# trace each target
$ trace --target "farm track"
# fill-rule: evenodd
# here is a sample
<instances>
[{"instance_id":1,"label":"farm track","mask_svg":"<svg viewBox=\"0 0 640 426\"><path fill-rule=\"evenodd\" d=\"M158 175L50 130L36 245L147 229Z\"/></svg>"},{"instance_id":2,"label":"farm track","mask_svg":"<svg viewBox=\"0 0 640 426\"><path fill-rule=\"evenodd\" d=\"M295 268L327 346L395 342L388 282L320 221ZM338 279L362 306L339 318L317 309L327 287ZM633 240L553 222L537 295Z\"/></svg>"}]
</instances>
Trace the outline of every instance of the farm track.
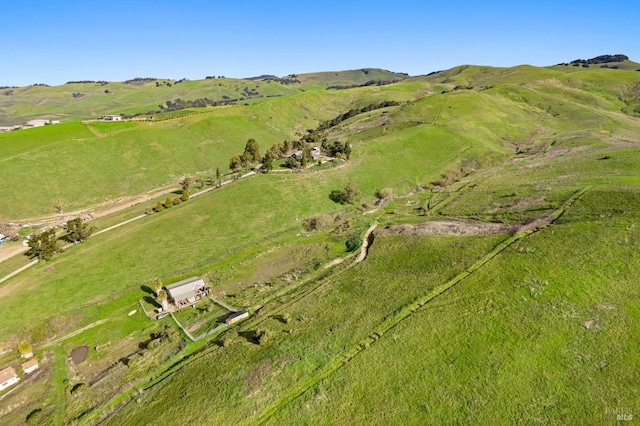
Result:
<instances>
[{"instance_id":1,"label":"farm track","mask_svg":"<svg viewBox=\"0 0 640 426\"><path fill-rule=\"evenodd\" d=\"M507 238L499 243L488 253L471 266L448 281L435 288L424 296L401 308L395 313L385 319L364 339L356 346L342 356L335 359L311 377L295 386L288 394L268 407L253 421L248 422L248 424L262 424L286 405L292 402L305 393L310 389L342 368L377 341L389 331L425 306L431 301L459 283L486 264L514 243L549 225L544 225L543 227L518 233ZM559 218L585 193L593 187L589 186L574 193L552 216L551 224Z\"/></svg>"},{"instance_id":2,"label":"farm track","mask_svg":"<svg viewBox=\"0 0 640 426\"><path fill-rule=\"evenodd\" d=\"M103 319L98 321L97 321L66 335L52 341L36 348L38 350L42 350L55 345L65 340L75 336L87 330L95 327L102 324L106 323L109 319Z\"/></svg>"}]
</instances>

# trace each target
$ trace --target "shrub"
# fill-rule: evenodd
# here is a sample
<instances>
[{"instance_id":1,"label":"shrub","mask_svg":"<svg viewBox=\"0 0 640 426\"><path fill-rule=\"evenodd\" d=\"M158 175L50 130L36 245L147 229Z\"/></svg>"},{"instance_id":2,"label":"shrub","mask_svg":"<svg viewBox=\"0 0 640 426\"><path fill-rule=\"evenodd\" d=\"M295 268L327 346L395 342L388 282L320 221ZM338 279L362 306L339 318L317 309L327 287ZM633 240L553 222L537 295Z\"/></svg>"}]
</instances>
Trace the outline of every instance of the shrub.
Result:
<instances>
[{"instance_id":1,"label":"shrub","mask_svg":"<svg viewBox=\"0 0 640 426\"><path fill-rule=\"evenodd\" d=\"M352 252L359 248L361 246L362 242L362 238L358 235L352 235L345 243L347 252Z\"/></svg>"},{"instance_id":2,"label":"shrub","mask_svg":"<svg viewBox=\"0 0 640 426\"><path fill-rule=\"evenodd\" d=\"M82 383L77 383L77 384L73 386L70 392L73 395L78 395L84 392L87 388L87 385L88 384L80 382Z\"/></svg>"},{"instance_id":3,"label":"shrub","mask_svg":"<svg viewBox=\"0 0 640 426\"><path fill-rule=\"evenodd\" d=\"M23 355L32 352L32 345L27 340L23 340L18 343L17 348L20 354Z\"/></svg>"},{"instance_id":4,"label":"shrub","mask_svg":"<svg viewBox=\"0 0 640 426\"><path fill-rule=\"evenodd\" d=\"M383 188L385 189L377 190L375 193L376 198L380 199L381 200L388 199L392 197L392 190L389 188Z\"/></svg>"},{"instance_id":5,"label":"shrub","mask_svg":"<svg viewBox=\"0 0 640 426\"><path fill-rule=\"evenodd\" d=\"M42 418L43 415L42 408L37 408L33 410L27 415L25 420L26 424L38 424Z\"/></svg>"},{"instance_id":6,"label":"shrub","mask_svg":"<svg viewBox=\"0 0 640 426\"><path fill-rule=\"evenodd\" d=\"M183 190L182 193L181 199L183 202L189 200L190 196L189 197L189 192L187 190Z\"/></svg>"},{"instance_id":7,"label":"shrub","mask_svg":"<svg viewBox=\"0 0 640 426\"><path fill-rule=\"evenodd\" d=\"M334 219L332 215L326 214L321 214L314 216L305 220L305 226L308 231L320 230L329 226L334 223Z\"/></svg>"},{"instance_id":8,"label":"shrub","mask_svg":"<svg viewBox=\"0 0 640 426\"><path fill-rule=\"evenodd\" d=\"M272 337L272 332L268 329L257 329L255 333L255 337L256 341L259 345L263 345L267 344Z\"/></svg>"},{"instance_id":9,"label":"shrub","mask_svg":"<svg viewBox=\"0 0 640 426\"><path fill-rule=\"evenodd\" d=\"M162 203L158 202L155 208L153 209L157 212L159 212L163 210L164 209L164 205L163 207Z\"/></svg>"}]
</instances>

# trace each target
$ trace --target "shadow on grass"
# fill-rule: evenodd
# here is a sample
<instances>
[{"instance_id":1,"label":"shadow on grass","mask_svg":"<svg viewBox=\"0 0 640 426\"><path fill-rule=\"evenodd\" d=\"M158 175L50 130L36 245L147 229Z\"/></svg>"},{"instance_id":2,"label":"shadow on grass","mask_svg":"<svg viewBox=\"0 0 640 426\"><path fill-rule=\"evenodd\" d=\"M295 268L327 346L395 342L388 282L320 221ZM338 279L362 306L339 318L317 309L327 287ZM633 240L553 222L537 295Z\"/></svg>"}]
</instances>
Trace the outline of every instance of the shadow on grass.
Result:
<instances>
[{"instance_id":1,"label":"shadow on grass","mask_svg":"<svg viewBox=\"0 0 640 426\"><path fill-rule=\"evenodd\" d=\"M144 285L140 286L140 289L146 293L150 295L156 296L155 295L155 291L148 286Z\"/></svg>"},{"instance_id":2,"label":"shadow on grass","mask_svg":"<svg viewBox=\"0 0 640 426\"><path fill-rule=\"evenodd\" d=\"M153 297L148 295L143 298L144 301L149 304L156 308L162 307L161 306L161 304L157 302L157 300Z\"/></svg>"}]
</instances>

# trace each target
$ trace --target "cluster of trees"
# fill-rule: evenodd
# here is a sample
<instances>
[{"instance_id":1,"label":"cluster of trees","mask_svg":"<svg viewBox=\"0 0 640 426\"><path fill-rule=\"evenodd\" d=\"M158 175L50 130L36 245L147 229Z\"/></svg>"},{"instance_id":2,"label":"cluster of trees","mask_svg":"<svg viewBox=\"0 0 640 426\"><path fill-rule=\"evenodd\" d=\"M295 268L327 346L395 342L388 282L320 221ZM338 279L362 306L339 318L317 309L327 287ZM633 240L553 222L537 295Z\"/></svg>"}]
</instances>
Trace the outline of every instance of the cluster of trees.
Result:
<instances>
[{"instance_id":1,"label":"cluster of trees","mask_svg":"<svg viewBox=\"0 0 640 426\"><path fill-rule=\"evenodd\" d=\"M258 163L262 163L263 159L259 151L259 145L254 138L248 140L245 146L244 150L242 154L233 156L230 160L229 167L232 171L236 172L242 168L246 169L257 164Z\"/></svg>"},{"instance_id":2,"label":"cluster of trees","mask_svg":"<svg viewBox=\"0 0 640 426\"><path fill-rule=\"evenodd\" d=\"M159 212L165 209L168 209L183 202L190 200L189 190L183 188L181 197L176 197L172 199L171 197L167 197L164 203L158 202L153 210L156 212Z\"/></svg>"},{"instance_id":3,"label":"cluster of trees","mask_svg":"<svg viewBox=\"0 0 640 426\"><path fill-rule=\"evenodd\" d=\"M145 114L154 113L158 113L164 111L174 111L189 108L203 108L209 106L218 106L231 104L244 99L245 98L232 99L224 95L222 100L214 100L207 98L199 98L195 100L185 100L178 98L173 101L169 100L166 101L166 105L159 104L160 111L154 111L145 113Z\"/></svg>"},{"instance_id":4,"label":"cluster of trees","mask_svg":"<svg viewBox=\"0 0 640 426\"><path fill-rule=\"evenodd\" d=\"M226 77L222 76L206 76L205 80L206 79L217 79L215 78L222 79Z\"/></svg>"},{"instance_id":5,"label":"cluster of trees","mask_svg":"<svg viewBox=\"0 0 640 426\"><path fill-rule=\"evenodd\" d=\"M78 92L73 92L75 93L72 93L73 98L78 98L84 96L82 93Z\"/></svg>"},{"instance_id":6,"label":"cluster of trees","mask_svg":"<svg viewBox=\"0 0 640 426\"><path fill-rule=\"evenodd\" d=\"M33 259L36 258L41 261L48 261L57 253L63 251L59 240L56 234L56 230L52 228L39 234L33 235L29 240L29 249L25 254ZM68 221L64 226L66 233L63 238L67 241L75 244L85 241L96 230L80 218L76 218Z\"/></svg>"},{"instance_id":7,"label":"cluster of trees","mask_svg":"<svg viewBox=\"0 0 640 426\"><path fill-rule=\"evenodd\" d=\"M327 142L325 138L322 142L321 146L323 151L329 154L330 156L338 158L343 158L349 160L351 155L352 149L350 144L346 142L335 141L332 143Z\"/></svg>"},{"instance_id":8,"label":"cluster of trees","mask_svg":"<svg viewBox=\"0 0 640 426\"><path fill-rule=\"evenodd\" d=\"M85 80L82 80L78 81L69 81L64 84L92 84L105 85L109 83L106 81L101 81Z\"/></svg>"},{"instance_id":9,"label":"cluster of trees","mask_svg":"<svg viewBox=\"0 0 640 426\"><path fill-rule=\"evenodd\" d=\"M281 78L273 76L265 78L262 80L268 83L271 82L281 83L279 84L287 85L296 84L300 84L300 82L296 77L298 76L292 75L288 76L286 76Z\"/></svg>"},{"instance_id":10,"label":"cluster of trees","mask_svg":"<svg viewBox=\"0 0 640 426\"><path fill-rule=\"evenodd\" d=\"M143 84L149 82L156 81L159 79L155 78L146 77L148 78L135 77L137 78L127 80L123 83L128 84L136 84L138 85Z\"/></svg>"},{"instance_id":11,"label":"cluster of trees","mask_svg":"<svg viewBox=\"0 0 640 426\"><path fill-rule=\"evenodd\" d=\"M621 62L629 59L629 57L625 55L621 54L614 55L603 55L592 58L587 60L581 59L577 59L569 63L571 64L587 64L591 65L615 62Z\"/></svg>"},{"instance_id":12,"label":"cluster of trees","mask_svg":"<svg viewBox=\"0 0 640 426\"><path fill-rule=\"evenodd\" d=\"M401 79L398 78L390 80L380 80L382 79L374 80L370 80L366 82L361 84L341 85L332 85L327 87L327 89L342 90L360 87L375 86L382 86L395 83L403 80Z\"/></svg>"},{"instance_id":13,"label":"cluster of trees","mask_svg":"<svg viewBox=\"0 0 640 426\"><path fill-rule=\"evenodd\" d=\"M357 115L374 110L383 108L391 106L396 106L400 105L399 102L393 101L385 101L378 103L370 104L361 108L352 109L344 113L337 116L332 119L321 122L318 127L314 130L308 130L308 134L313 132L317 133L331 128L336 126L342 122Z\"/></svg>"}]
</instances>

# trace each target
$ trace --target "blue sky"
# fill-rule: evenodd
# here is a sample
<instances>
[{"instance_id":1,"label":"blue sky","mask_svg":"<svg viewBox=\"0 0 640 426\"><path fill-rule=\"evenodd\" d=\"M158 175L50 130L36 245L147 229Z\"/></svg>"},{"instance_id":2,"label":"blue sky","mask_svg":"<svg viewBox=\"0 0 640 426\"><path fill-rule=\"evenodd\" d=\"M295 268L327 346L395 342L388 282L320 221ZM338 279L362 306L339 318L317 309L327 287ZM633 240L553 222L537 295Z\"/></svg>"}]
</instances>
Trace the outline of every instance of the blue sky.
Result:
<instances>
[{"instance_id":1,"label":"blue sky","mask_svg":"<svg viewBox=\"0 0 640 426\"><path fill-rule=\"evenodd\" d=\"M299 1L252 2L228 0L224 2L206 1L73 1L53 2L36 0L31 2L7 2L2 8L0 24L0 85L61 84L71 80L97 80L120 81L136 77L180 78L201 79L207 76L248 77L263 74L284 74L375 67L417 75L464 64L503 66L529 64L541 66L604 54L623 53L640 63L640 36L637 30L640 1L488 1L471 3L439 1L325 1L309 5Z\"/></svg>"}]
</instances>

